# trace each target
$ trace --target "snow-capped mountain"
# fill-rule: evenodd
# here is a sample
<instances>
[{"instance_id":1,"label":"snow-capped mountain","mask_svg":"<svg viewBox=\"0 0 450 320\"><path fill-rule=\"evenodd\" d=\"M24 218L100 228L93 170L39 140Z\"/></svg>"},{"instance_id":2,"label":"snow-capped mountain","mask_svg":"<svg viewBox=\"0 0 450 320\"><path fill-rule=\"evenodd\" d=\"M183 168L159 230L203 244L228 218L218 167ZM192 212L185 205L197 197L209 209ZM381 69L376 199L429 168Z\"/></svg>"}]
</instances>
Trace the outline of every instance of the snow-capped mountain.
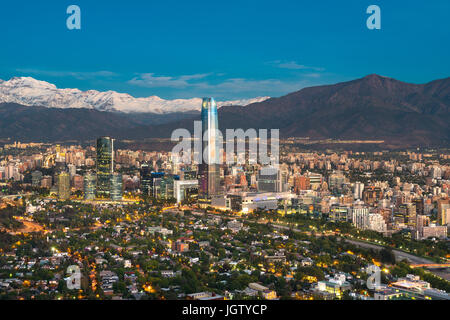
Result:
<instances>
[{"instance_id":1,"label":"snow-capped mountain","mask_svg":"<svg viewBox=\"0 0 450 320\"><path fill-rule=\"evenodd\" d=\"M176 112L199 111L201 108L201 98L165 100L157 96L152 96L144 98L136 98L128 94L111 91L101 92L94 90L83 91L76 89L59 89L53 84L43 81L37 80L31 77L14 77L7 81L0 80L0 103L4 102L15 103L28 106L42 106L52 108L82 108L95 109L101 111L109 111L129 113L151 113L164 114ZM253 99L248 99L218 102L218 107L226 105L237 105L244 106L256 102L262 102L270 97L258 97Z\"/></svg>"}]
</instances>

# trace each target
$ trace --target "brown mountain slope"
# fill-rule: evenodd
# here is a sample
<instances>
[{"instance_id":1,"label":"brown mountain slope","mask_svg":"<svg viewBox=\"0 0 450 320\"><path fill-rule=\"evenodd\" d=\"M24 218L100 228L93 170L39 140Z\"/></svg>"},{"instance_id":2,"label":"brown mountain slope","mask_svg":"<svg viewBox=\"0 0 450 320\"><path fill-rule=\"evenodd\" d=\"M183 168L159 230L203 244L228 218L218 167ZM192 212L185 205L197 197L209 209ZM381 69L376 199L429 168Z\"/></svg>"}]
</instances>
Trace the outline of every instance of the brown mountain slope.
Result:
<instances>
[{"instance_id":1,"label":"brown mountain slope","mask_svg":"<svg viewBox=\"0 0 450 320\"><path fill-rule=\"evenodd\" d=\"M243 107L235 106L226 106L219 109L219 125L222 130L229 128L279 128L281 137L298 137L345 139L384 140L399 146L435 146L450 145L450 78L432 81L426 84L412 84L376 75L370 75L360 79L336 84L306 88L279 98L273 98ZM9 138L35 141L40 140L51 141L91 139L101 135L108 135L124 139L138 139L156 137L170 137L172 131L178 128L185 128L193 132L193 120L200 120L199 115L182 119L175 117L168 123L157 125L146 125L127 115L83 109L57 109L38 107L27 107L11 104L0 104L0 138Z\"/></svg>"}]
</instances>

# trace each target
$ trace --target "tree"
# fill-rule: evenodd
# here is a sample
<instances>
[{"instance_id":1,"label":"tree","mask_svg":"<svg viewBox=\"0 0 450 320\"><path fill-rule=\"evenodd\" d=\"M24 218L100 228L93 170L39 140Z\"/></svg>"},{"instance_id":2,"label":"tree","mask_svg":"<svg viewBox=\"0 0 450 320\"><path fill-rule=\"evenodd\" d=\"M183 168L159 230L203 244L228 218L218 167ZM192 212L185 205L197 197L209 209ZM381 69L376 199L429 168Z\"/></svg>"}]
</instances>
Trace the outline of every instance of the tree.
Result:
<instances>
[{"instance_id":1,"label":"tree","mask_svg":"<svg viewBox=\"0 0 450 320\"><path fill-rule=\"evenodd\" d=\"M391 248L383 248L380 252L380 254L381 262L394 265L396 261L395 256Z\"/></svg>"}]
</instances>

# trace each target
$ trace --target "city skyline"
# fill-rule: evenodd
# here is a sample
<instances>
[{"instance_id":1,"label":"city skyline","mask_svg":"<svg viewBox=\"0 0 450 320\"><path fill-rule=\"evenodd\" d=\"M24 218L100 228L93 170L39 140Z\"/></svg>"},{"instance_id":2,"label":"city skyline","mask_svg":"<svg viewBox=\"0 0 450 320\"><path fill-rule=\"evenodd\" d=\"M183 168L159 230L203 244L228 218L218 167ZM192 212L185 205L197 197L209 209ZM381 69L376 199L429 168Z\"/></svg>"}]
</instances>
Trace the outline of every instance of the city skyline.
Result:
<instances>
[{"instance_id":1,"label":"city skyline","mask_svg":"<svg viewBox=\"0 0 450 320\"><path fill-rule=\"evenodd\" d=\"M102 313L120 308L129 318L131 309L120 307L120 300L139 301L149 315L161 310L168 318L278 318L282 312L306 307L326 318L341 314L362 315L353 308L367 301L415 301L412 306L428 305L426 310L437 311L432 301L450 301L450 85L448 0L423 1L410 0L363 2L359 0L314 2L285 0L175 1L45 1L6 2L0 9L0 229L0 300L47 301L112 301L106 308L95 308ZM405 316L403 306L390 302L390 306Z\"/></svg>"},{"instance_id":2,"label":"city skyline","mask_svg":"<svg viewBox=\"0 0 450 320\"><path fill-rule=\"evenodd\" d=\"M0 276L0 298L33 299L28 287L45 299L72 299L70 289L77 274L70 275L57 285L56 277L75 261L89 262L90 269L79 270L88 279L77 293L77 299L140 299L234 300L262 298L268 300L448 300L448 228L450 213L449 192L450 171L448 150L381 151L367 152L330 150L319 152L297 148L293 143L282 142L279 169L263 174L264 166L258 163L222 164L220 179L224 192L208 195L208 202L203 201L201 193L201 165L176 162L169 152L109 148L111 138L100 136L98 145L23 143L4 144L0 161L0 236L9 235L15 242L0 243L0 249L8 251ZM95 173L102 165L106 167L110 191L109 198L96 197ZM205 98L205 128L214 117L208 111L213 100ZM23 258L28 262L43 261L24 273ZM380 279L367 279L361 277L367 272L382 273ZM29 246L42 248L23 255L19 254ZM194 287L178 282L192 276ZM10 266L16 268L14 277L8 276ZM47 270L47 278L42 279L42 269ZM233 283L233 277L238 277L242 284ZM119 174L111 174L113 166ZM10 284L19 289L9 290ZM15 215L8 220L12 209ZM49 256L40 254L49 250Z\"/></svg>"}]
</instances>

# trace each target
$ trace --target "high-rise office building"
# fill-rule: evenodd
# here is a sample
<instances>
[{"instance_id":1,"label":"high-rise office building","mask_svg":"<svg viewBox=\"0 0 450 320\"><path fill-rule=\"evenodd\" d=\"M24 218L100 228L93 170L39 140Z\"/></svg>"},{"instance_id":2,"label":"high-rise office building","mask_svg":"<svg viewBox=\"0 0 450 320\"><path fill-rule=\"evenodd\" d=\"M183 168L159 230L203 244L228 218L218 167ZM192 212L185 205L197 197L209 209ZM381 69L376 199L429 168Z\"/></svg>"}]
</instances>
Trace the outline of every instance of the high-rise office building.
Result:
<instances>
[{"instance_id":1,"label":"high-rise office building","mask_svg":"<svg viewBox=\"0 0 450 320\"><path fill-rule=\"evenodd\" d=\"M62 200L66 200L70 198L70 177L68 173L66 172L61 172L58 176L58 198Z\"/></svg>"},{"instance_id":2,"label":"high-rise office building","mask_svg":"<svg viewBox=\"0 0 450 320\"><path fill-rule=\"evenodd\" d=\"M424 199L422 198L417 198L419 199L414 199L411 201L415 204L416 208L416 214L419 215L423 215L424 213Z\"/></svg>"},{"instance_id":3,"label":"high-rise office building","mask_svg":"<svg viewBox=\"0 0 450 320\"><path fill-rule=\"evenodd\" d=\"M112 175L113 171L114 159L114 140L109 137L102 137L97 140L97 159L96 163L97 171L97 186L96 191L98 199L99 198L107 199L110 198L111 182Z\"/></svg>"},{"instance_id":4,"label":"high-rise office building","mask_svg":"<svg viewBox=\"0 0 450 320\"><path fill-rule=\"evenodd\" d=\"M122 186L123 184L122 179L122 175L118 173L113 173L111 179L111 187L110 196L112 200L118 201L122 200Z\"/></svg>"},{"instance_id":5,"label":"high-rise office building","mask_svg":"<svg viewBox=\"0 0 450 320\"><path fill-rule=\"evenodd\" d=\"M84 189L84 180L83 176L76 174L72 177L72 187L77 191L83 191Z\"/></svg>"},{"instance_id":6,"label":"high-rise office building","mask_svg":"<svg viewBox=\"0 0 450 320\"><path fill-rule=\"evenodd\" d=\"M166 199L173 198L174 190L174 176L170 175L166 175L161 179L160 188L160 197L164 199Z\"/></svg>"},{"instance_id":7,"label":"high-rise office building","mask_svg":"<svg viewBox=\"0 0 450 320\"><path fill-rule=\"evenodd\" d=\"M354 185L353 193L354 195L354 199L359 200L361 200L363 195L364 185L364 184L360 182L356 182Z\"/></svg>"},{"instance_id":8,"label":"high-rise office building","mask_svg":"<svg viewBox=\"0 0 450 320\"><path fill-rule=\"evenodd\" d=\"M151 195L152 178L151 174L151 170L150 166L146 163L141 164L140 175L140 180L141 190L144 195Z\"/></svg>"},{"instance_id":9,"label":"high-rise office building","mask_svg":"<svg viewBox=\"0 0 450 320\"><path fill-rule=\"evenodd\" d=\"M84 199L87 200L91 200L95 199L96 181L96 176L92 173L87 173L84 177Z\"/></svg>"},{"instance_id":10,"label":"high-rise office building","mask_svg":"<svg viewBox=\"0 0 450 320\"><path fill-rule=\"evenodd\" d=\"M367 229L369 224L369 208L363 206L357 205L352 208L351 213L351 217L352 223L356 228L361 229Z\"/></svg>"},{"instance_id":11,"label":"high-rise office building","mask_svg":"<svg viewBox=\"0 0 450 320\"><path fill-rule=\"evenodd\" d=\"M265 168L261 168L259 172L257 177L258 189L259 192L281 192L280 183L280 172L278 168L272 167L263 167Z\"/></svg>"},{"instance_id":12,"label":"high-rise office building","mask_svg":"<svg viewBox=\"0 0 450 320\"><path fill-rule=\"evenodd\" d=\"M69 174L71 178L76 174L76 166L72 164L68 164L67 167Z\"/></svg>"},{"instance_id":13,"label":"high-rise office building","mask_svg":"<svg viewBox=\"0 0 450 320\"><path fill-rule=\"evenodd\" d=\"M32 175L32 186L34 187L38 187L40 186L43 175L41 171L36 171L38 170L34 171L33 171L31 175Z\"/></svg>"},{"instance_id":14,"label":"high-rise office building","mask_svg":"<svg viewBox=\"0 0 450 320\"><path fill-rule=\"evenodd\" d=\"M417 214L416 207L414 203L406 203L400 205L398 210L398 214L396 215L397 219L397 221L402 222L413 228L415 228L416 224Z\"/></svg>"},{"instance_id":15,"label":"high-rise office building","mask_svg":"<svg viewBox=\"0 0 450 320\"><path fill-rule=\"evenodd\" d=\"M205 199L209 199L212 195L216 195L220 193L220 149L217 132L218 128L218 116L216 103L213 98L204 98L202 104L201 118L202 120L202 155L204 155L201 162L198 167L199 173L198 177L199 183L199 198Z\"/></svg>"},{"instance_id":16,"label":"high-rise office building","mask_svg":"<svg viewBox=\"0 0 450 320\"><path fill-rule=\"evenodd\" d=\"M330 190L330 191L337 192L341 192L344 184L345 184L346 179L344 175L341 171L337 171L330 174L330 175L328 179L328 186Z\"/></svg>"},{"instance_id":17,"label":"high-rise office building","mask_svg":"<svg viewBox=\"0 0 450 320\"><path fill-rule=\"evenodd\" d=\"M152 197L157 198L161 197L161 192L160 187L161 189L161 182L166 173L163 172L152 172L151 175L151 193L150 193Z\"/></svg>"}]
</instances>

